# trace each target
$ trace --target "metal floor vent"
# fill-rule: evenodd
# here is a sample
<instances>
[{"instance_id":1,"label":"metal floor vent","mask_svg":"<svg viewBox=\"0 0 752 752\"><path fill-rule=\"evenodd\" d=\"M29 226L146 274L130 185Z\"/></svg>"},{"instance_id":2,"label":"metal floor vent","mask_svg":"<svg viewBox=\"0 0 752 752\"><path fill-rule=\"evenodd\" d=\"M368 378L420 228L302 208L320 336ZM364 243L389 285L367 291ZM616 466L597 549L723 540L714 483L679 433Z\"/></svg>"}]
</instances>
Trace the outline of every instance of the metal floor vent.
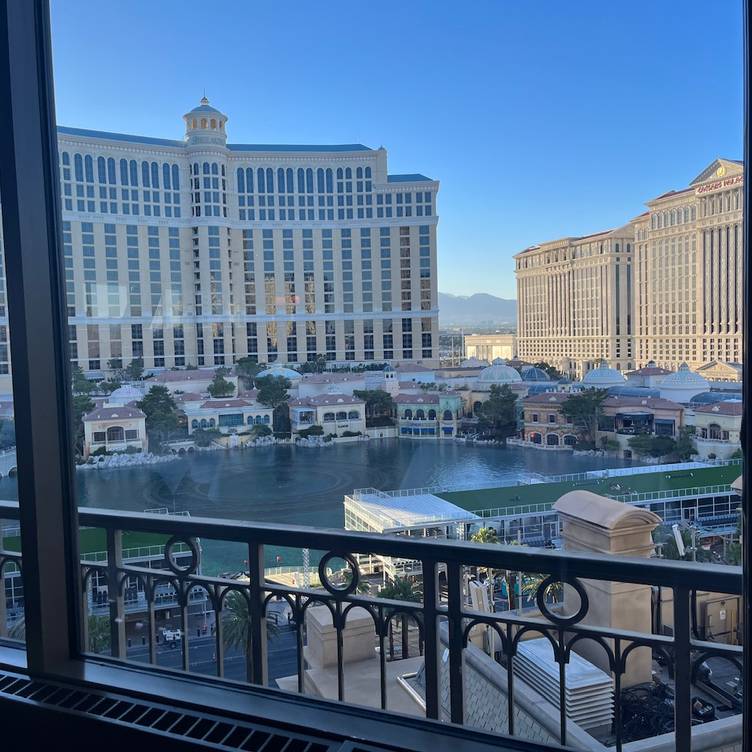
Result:
<instances>
[{"instance_id":1,"label":"metal floor vent","mask_svg":"<svg viewBox=\"0 0 752 752\"><path fill-rule=\"evenodd\" d=\"M48 681L34 680L22 675L0 672L0 696L26 701L60 711L101 718L120 725L125 725L172 738L195 741L200 746L220 750L248 750L254 752L342 752L368 748L348 740L319 738L260 724L231 720L217 716L150 702L138 701L103 691L84 689Z\"/></svg>"}]
</instances>

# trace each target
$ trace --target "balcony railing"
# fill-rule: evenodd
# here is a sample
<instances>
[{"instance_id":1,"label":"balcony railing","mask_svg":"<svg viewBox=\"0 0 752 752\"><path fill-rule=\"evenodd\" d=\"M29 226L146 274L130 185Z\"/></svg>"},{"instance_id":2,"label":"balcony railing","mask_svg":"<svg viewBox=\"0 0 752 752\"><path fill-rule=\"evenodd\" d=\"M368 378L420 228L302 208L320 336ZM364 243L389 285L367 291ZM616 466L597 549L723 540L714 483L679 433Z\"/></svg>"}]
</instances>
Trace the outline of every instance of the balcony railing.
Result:
<instances>
[{"instance_id":1,"label":"balcony railing","mask_svg":"<svg viewBox=\"0 0 752 752\"><path fill-rule=\"evenodd\" d=\"M571 734L584 732L571 721L567 667L583 643L590 641L604 652L614 695L610 742L619 752L625 742L620 696L630 657L644 648L673 662L673 748L689 751L693 722L693 686L699 666L709 658L722 658L741 669L742 647L713 639L698 621L697 597L700 592L741 596L743 579L739 568L503 546L197 518L179 518L85 508L79 510L80 525L106 530L108 562L81 561L82 593L87 594L92 576L108 584L109 660L131 663L127 645L125 588L137 580L143 589L147 651L138 664L164 667L157 658L157 597L166 583L175 591L179 623L186 638L180 640L180 669L191 671L193 643L187 639L191 594L202 588L217 619L207 637L216 658L212 671L220 678L225 675L225 617L231 597L240 598L247 613L247 681L263 687L270 685L267 625L280 603L289 608L289 627L294 644L297 692L306 693L307 660L304 648L312 633L305 622L312 607L324 607L335 633L336 667L332 697L346 703L350 685L346 683L345 634L354 609L363 608L373 622L373 645L378 662L371 705L387 711L395 674L387 650L394 624L407 618L415 629L403 629L405 649L412 639L413 657L421 657L422 704L427 718L477 725L467 695L473 637L480 629L493 646L486 657L503 680L506 701L493 709L502 717L500 733L525 738L526 699L517 698L522 644L534 633L550 643L556 690L550 700L557 726L549 745L575 743ZM658 610L670 614L671 629L638 631L597 624L586 588L597 582L650 586L672 596ZM538 585L527 593L526 609L478 611L470 605L468 576L483 570L525 573L519 580ZM393 600L362 593L361 584L369 574L358 565L366 555L392 557L413 563L407 570L423 582L416 600ZM265 579L265 546L321 551L317 573L322 586L316 589ZM200 575L198 538L242 544L247 556L248 578L238 579ZM121 539L124 531L169 535L163 547L167 569L157 570L124 564ZM18 520L18 506L0 501L0 520ZM10 561L22 566L21 554L0 550L0 570ZM190 560L172 558L179 543L194 553ZM82 607L84 630L91 613L86 595ZM556 589L564 598L557 606L551 596ZM345 565L337 574L335 560Z\"/></svg>"}]
</instances>

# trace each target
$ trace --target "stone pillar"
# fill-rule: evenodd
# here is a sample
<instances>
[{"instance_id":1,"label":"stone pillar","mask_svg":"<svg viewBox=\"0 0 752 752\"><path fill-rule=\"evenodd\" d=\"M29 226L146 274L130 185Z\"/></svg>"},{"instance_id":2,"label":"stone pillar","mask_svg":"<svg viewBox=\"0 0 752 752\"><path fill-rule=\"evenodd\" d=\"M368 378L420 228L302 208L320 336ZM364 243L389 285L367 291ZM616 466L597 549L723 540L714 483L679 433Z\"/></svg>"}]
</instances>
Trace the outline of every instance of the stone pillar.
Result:
<instances>
[{"instance_id":1,"label":"stone pillar","mask_svg":"<svg viewBox=\"0 0 752 752\"><path fill-rule=\"evenodd\" d=\"M325 606L313 606L306 611L307 643L305 651L305 658L310 667L317 668L337 667L337 632L333 625L331 612ZM376 641L374 620L368 611L356 606L348 614L346 625L342 632L343 638L343 663L348 663L377 658L375 647Z\"/></svg>"},{"instance_id":2,"label":"stone pillar","mask_svg":"<svg viewBox=\"0 0 752 752\"><path fill-rule=\"evenodd\" d=\"M592 493L578 490L567 493L554 504L562 523L562 537L566 551L589 552L609 556L650 557L654 550L652 532L662 520L653 512ZM581 580L589 600L589 611L581 623L595 626L640 632L650 634L652 630L651 607L652 594L650 586L597 580ZM650 681L652 665L651 649L639 648L631 652L622 681L622 688ZM575 647L576 652L603 670L609 672L608 662L603 648L592 640L582 640ZM578 597L571 587L565 587L565 602L570 597L576 602Z\"/></svg>"}]
</instances>

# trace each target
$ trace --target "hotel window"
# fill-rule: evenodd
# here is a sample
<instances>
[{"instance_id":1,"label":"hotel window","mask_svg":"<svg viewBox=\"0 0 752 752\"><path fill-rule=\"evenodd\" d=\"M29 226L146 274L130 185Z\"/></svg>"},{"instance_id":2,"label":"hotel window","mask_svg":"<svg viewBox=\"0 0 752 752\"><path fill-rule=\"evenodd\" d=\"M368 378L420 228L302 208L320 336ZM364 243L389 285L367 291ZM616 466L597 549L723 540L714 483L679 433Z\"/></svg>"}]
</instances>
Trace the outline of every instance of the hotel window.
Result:
<instances>
[{"instance_id":1,"label":"hotel window","mask_svg":"<svg viewBox=\"0 0 752 752\"><path fill-rule=\"evenodd\" d=\"M306 358L308 362L315 361L318 353L316 326L316 321L305 321L306 341Z\"/></svg>"},{"instance_id":2,"label":"hotel window","mask_svg":"<svg viewBox=\"0 0 752 752\"><path fill-rule=\"evenodd\" d=\"M270 363L275 362L278 358L278 326L276 322L266 322L267 346L267 361Z\"/></svg>"},{"instance_id":3,"label":"hotel window","mask_svg":"<svg viewBox=\"0 0 752 752\"><path fill-rule=\"evenodd\" d=\"M354 300L353 277L352 254L352 231L349 229L341 229L341 258L342 280L343 313L352 313L354 309L353 300Z\"/></svg>"},{"instance_id":4,"label":"hotel window","mask_svg":"<svg viewBox=\"0 0 752 752\"><path fill-rule=\"evenodd\" d=\"M94 317L98 315L97 296L96 261L93 224L88 222L83 222L81 225L81 238L83 262L85 300L85 313L87 317Z\"/></svg>"},{"instance_id":5,"label":"hotel window","mask_svg":"<svg viewBox=\"0 0 752 752\"><path fill-rule=\"evenodd\" d=\"M126 243L129 290L129 312L131 316L142 316L142 310L140 268L140 257L138 235L138 227L134 225L126 225Z\"/></svg>"},{"instance_id":6,"label":"hotel window","mask_svg":"<svg viewBox=\"0 0 752 752\"><path fill-rule=\"evenodd\" d=\"M151 316L160 316L163 314L162 305L162 273L159 236L159 228L152 226L147 227L148 239L149 272Z\"/></svg>"},{"instance_id":7,"label":"hotel window","mask_svg":"<svg viewBox=\"0 0 752 752\"><path fill-rule=\"evenodd\" d=\"M152 344L155 367L164 367L165 363L164 352L164 329L161 327L152 327Z\"/></svg>"},{"instance_id":8,"label":"hotel window","mask_svg":"<svg viewBox=\"0 0 752 752\"><path fill-rule=\"evenodd\" d=\"M372 319L364 319L362 323L363 327L363 338L364 360L374 360L374 323Z\"/></svg>"},{"instance_id":9,"label":"hotel window","mask_svg":"<svg viewBox=\"0 0 752 752\"><path fill-rule=\"evenodd\" d=\"M246 322L246 343L248 356L258 361L258 325L254 322Z\"/></svg>"},{"instance_id":10,"label":"hotel window","mask_svg":"<svg viewBox=\"0 0 752 752\"><path fill-rule=\"evenodd\" d=\"M355 360L355 337L354 320L345 320L344 325L345 360Z\"/></svg>"},{"instance_id":11,"label":"hotel window","mask_svg":"<svg viewBox=\"0 0 752 752\"><path fill-rule=\"evenodd\" d=\"M324 305L324 313L335 313L335 280L332 233L332 229L324 229L322 232L322 254Z\"/></svg>"},{"instance_id":12,"label":"hotel window","mask_svg":"<svg viewBox=\"0 0 752 752\"><path fill-rule=\"evenodd\" d=\"M337 359L336 334L336 321L325 321L325 357L327 361L333 361Z\"/></svg>"},{"instance_id":13,"label":"hotel window","mask_svg":"<svg viewBox=\"0 0 752 752\"><path fill-rule=\"evenodd\" d=\"M412 359L413 355L412 350L413 337L412 332L412 319L408 318L404 318L401 320L402 328L402 359Z\"/></svg>"},{"instance_id":14,"label":"hotel window","mask_svg":"<svg viewBox=\"0 0 752 752\"><path fill-rule=\"evenodd\" d=\"M173 327L173 340L174 366L178 367L185 366L185 350L184 325L180 324L175 324Z\"/></svg>"},{"instance_id":15,"label":"hotel window","mask_svg":"<svg viewBox=\"0 0 752 752\"><path fill-rule=\"evenodd\" d=\"M380 256L381 278L381 310L386 312L392 310L392 287L391 250L390 227L380 227Z\"/></svg>"},{"instance_id":16,"label":"hotel window","mask_svg":"<svg viewBox=\"0 0 752 752\"><path fill-rule=\"evenodd\" d=\"M131 324L131 349L132 359L142 359L144 355L143 340L143 325L139 324Z\"/></svg>"}]
</instances>

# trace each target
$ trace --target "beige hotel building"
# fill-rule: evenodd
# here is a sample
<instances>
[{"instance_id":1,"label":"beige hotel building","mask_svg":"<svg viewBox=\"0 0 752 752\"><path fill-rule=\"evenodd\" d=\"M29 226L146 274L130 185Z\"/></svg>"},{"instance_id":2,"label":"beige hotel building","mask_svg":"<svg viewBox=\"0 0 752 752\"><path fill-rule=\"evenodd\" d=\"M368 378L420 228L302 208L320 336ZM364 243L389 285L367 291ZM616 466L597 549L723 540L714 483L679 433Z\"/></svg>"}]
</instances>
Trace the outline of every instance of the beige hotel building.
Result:
<instances>
[{"instance_id":1,"label":"beige hotel building","mask_svg":"<svg viewBox=\"0 0 752 752\"><path fill-rule=\"evenodd\" d=\"M58 141L63 227L63 253L71 361L93 375L107 372L111 365L143 358L146 369L230 365L238 358L249 355L261 362L300 363L322 354L331 363L347 364L376 361L438 365L436 238L438 182L419 174L388 174L386 149L355 144L317 145L228 144L227 116L204 100L183 116L185 137L177 140L59 127ZM0 233L0 393L10 391L10 367L2 242Z\"/></svg>"},{"instance_id":2,"label":"beige hotel building","mask_svg":"<svg viewBox=\"0 0 752 752\"><path fill-rule=\"evenodd\" d=\"M623 227L594 235L552 241L526 249L515 256L518 296L518 354L523 360L549 362L574 377L580 377L603 360L618 370L637 369L653 359L659 366L674 369L684 361L694 368L711 361L741 362L742 248L742 162L718 158L683 190L671 191L647 202L648 210Z\"/></svg>"}]
</instances>

